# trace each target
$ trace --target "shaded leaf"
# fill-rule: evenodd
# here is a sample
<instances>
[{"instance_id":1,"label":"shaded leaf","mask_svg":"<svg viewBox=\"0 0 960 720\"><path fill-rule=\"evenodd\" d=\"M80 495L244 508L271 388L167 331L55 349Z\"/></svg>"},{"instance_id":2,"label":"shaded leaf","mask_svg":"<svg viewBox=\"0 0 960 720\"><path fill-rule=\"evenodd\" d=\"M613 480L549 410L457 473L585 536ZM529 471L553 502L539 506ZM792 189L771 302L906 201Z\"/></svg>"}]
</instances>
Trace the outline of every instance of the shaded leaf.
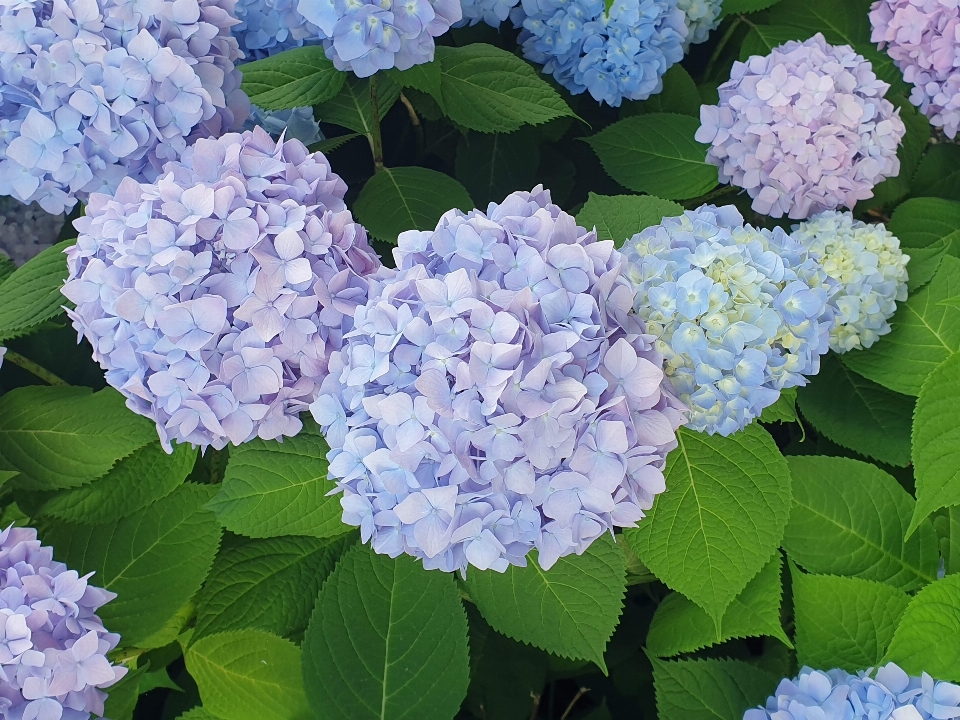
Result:
<instances>
[{"instance_id":1,"label":"shaded leaf","mask_svg":"<svg viewBox=\"0 0 960 720\"><path fill-rule=\"evenodd\" d=\"M456 174L473 200L475 207L485 208L490 201L499 203L510 193L519 189L529 189L534 185L540 158L539 148L534 138L520 131L510 134L493 133L489 134L471 133L459 141L456 158Z\"/></svg>"},{"instance_id":2,"label":"shaded leaf","mask_svg":"<svg viewBox=\"0 0 960 720\"><path fill-rule=\"evenodd\" d=\"M60 313L63 305L70 304L59 291L68 275L64 249L77 241L71 239L59 243L42 251L6 278L0 286L0 341L6 341L24 335Z\"/></svg>"},{"instance_id":3,"label":"shaded leaf","mask_svg":"<svg viewBox=\"0 0 960 720\"><path fill-rule=\"evenodd\" d=\"M951 143L939 143L929 146L920 162L913 179L912 188L912 194L917 197L936 197L954 200L960 200L960 147Z\"/></svg>"},{"instance_id":4,"label":"shaded leaf","mask_svg":"<svg viewBox=\"0 0 960 720\"><path fill-rule=\"evenodd\" d=\"M653 659L655 689L659 720L742 720L745 712L748 708L762 704L768 695L775 690L776 680L757 668L740 661L710 659L704 660L665 661Z\"/></svg>"},{"instance_id":5,"label":"shaded leaf","mask_svg":"<svg viewBox=\"0 0 960 720\"><path fill-rule=\"evenodd\" d=\"M346 78L339 93L325 102L318 104L313 115L323 122L336 124L364 135L371 135L373 131L373 117L371 108L370 79L360 79L349 73L337 73ZM379 116L383 118L400 96L400 87L386 75L378 74L376 78L376 85Z\"/></svg>"}]
</instances>

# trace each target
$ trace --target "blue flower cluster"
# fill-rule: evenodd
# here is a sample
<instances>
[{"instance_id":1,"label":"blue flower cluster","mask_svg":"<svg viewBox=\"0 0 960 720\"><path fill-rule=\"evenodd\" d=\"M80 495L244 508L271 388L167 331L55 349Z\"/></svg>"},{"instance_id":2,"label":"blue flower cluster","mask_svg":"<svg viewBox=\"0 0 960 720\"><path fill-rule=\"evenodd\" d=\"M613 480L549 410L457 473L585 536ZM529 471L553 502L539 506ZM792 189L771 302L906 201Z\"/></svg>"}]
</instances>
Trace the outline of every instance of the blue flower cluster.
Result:
<instances>
[{"instance_id":1,"label":"blue flower cluster","mask_svg":"<svg viewBox=\"0 0 960 720\"><path fill-rule=\"evenodd\" d=\"M338 479L344 522L360 527L362 541L372 540L374 551L394 556L404 552L423 559L424 567L466 571L467 565L504 572L509 564L525 565L527 552L537 547L539 565L546 570L561 556L583 552L596 538L615 527L633 527L663 489L666 452L676 446L675 431L683 421L682 405L663 385L662 357L640 319L630 312L635 292L621 272L622 258L611 241L599 241L550 201L549 193L538 186L531 192L516 192L484 212L451 210L441 218L435 231L401 233L395 255L399 270L382 278L364 306L358 307L344 350L330 358L329 373L311 410L330 445L330 474Z\"/></svg>"},{"instance_id":2,"label":"blue flower cluster","mask_svg":"<svg viewBox=\"0 0 960 720\"><path fill-rule=\"evenodd\" d=\"M455 26L474 25L483 22L495 28L508 19L512 10L517 6L519 0L461 0L462 20Z\"/></svg>"},{"instance_id":3,"label":"blue flower cluster","mask_svg":"<svg viewBox=\"0 0 960 720\"><path fill-rule=\"evenodd\" d=\"M243 123L250 104L240 89L241 76L233 64L242 55L229 29L235 22L232 0L21 0L0 5L0 195L12 195L23 202L37 202L46 210L57 215L94 192L113 192L125 176L148 182L156 179L166 161L177 159L197 137L217 136Z\"/></svg>"},{"instance_id":4,"label":"blue flower cluster","mask_svg":"<svg viewBox=\"0 0 960 720\"><path fill-rule=\"evenodd\" d=\"M401 71L433 60L435 47L434 38L443 34L462 18L460 0L299 0L297 9L306 20L317 27L327 56L339 70L351 70L359 77L368 77L379 71L395 67Z\"/></svg>"},{"instance_id":5,"label":"blue flower cluster","mask_svg":"<svg viewBox=\"0 0 960 720\"><path fill-rule=\"evenodd\" d=\"M881 224L868 224L855 220L850 212L826 211L796 226L791 237L817 255L828 276L837 281L840 290L829 301L837 309L830 335L830 348L839 353L859 348L868 348L891 329L888 320L896 310L896 303L907 300L907 264L910 258L901 252L898 239Z\"/></svg>"},{"instance_id":6,"label":"blue flower cluster","mask_svg":"<svg viewBox=\"0 0 960 720\"><path fill-rule=\"evenodd\" d=\"M896 664L890 663L878 669L873 677L873 668L855 675L839 669L823 672L804 667L796 678L782 680L764 708L747 710L742 720L947 720L960 718L960 686L944 681L938 682L926 673L919 677L911 677Z\"/></svg>"},{"instance_id":7,"label":"blue flower cluster","mask_svg":"<svg viewBox=\"0 0 960 720\"><path fill-rule=\"evenodd\" d=\"M285 140L297 139L308 147L324 139L319 127L319 123L314 119L314 112L312 107L304 107L285 110L269 111L255 105L251 107L251 116L244 126L244 130L252 130L257 126L263 127L272 137L279 138L282 134Z\"/></svg>"},{"instance_id":8,"label":"blue flower cluster","mask_svg":"<svg viewBox=\"0 0 960 720\"><path fill-rule=\"evenodd\" d=\"M685 13L677 7L677 0L614 0L608 11L603 0L524 0L511 14L514 24L523 28L519 38L525 58L544 66L543 72L551 75L574 95L588 91L595 100L616 107L624 100L643 100L663 90L662 77L669 67L682 59L688 31Z\"/></svg>"},{"instance_id":9,"label":"blue flower cluster","mask_svg":"<svg viewBox=\"0 0 960 720\"><path fill-rule=\"evenodd\" d=\"M778 227L772 231L747 226L735 206L704 206L678 217L668 218L628 240L623 251L629 264L625 273L637 288L635 311L657 338L657 348L665 355L665 372L684 403L690 407L689 428L726 436L743 428L777 400L781 389L806 384L804 376L818 373L820 355L828 351L828 338L833 319L828 301L836 286L813 256Z\"/></svg>"},{"instance_id":10,"label":"blue flower cluster","mask_svg":"<svg viewBox=\"0 0 960 720\"><path fill-rule=\"evenodd\" d=\"M710 32L719 26L723 0L678 0L678 6L685 14L689 32L684 44L685 52L691 44L697 44L705 42L708 38Z\"/></svg>"},{"instance_id":11,"label":"blue flower cluster","mask_svg":"<svg viewBox=\"0 0 960 720\"><path fill-rule=\"evenodd\" d=\"M318 44L319 29L297 11L297 0L238 0L235 11L238 22L231 30L248 60L262 58L295 47L299 47L312 40Z\"/></svg>"}]
</instances>

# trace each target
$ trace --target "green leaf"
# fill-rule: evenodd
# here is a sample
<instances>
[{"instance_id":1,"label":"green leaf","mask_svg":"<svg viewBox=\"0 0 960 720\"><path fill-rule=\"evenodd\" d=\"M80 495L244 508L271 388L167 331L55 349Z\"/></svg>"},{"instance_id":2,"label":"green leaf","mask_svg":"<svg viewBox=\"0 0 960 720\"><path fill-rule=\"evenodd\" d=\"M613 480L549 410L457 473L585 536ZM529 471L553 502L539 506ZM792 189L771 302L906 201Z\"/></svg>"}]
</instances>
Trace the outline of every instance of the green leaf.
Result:
<instances>
[{"instance_id":1,"label":"green leaf","mask_svg":"<svg viewBox=\"0 0 960 720\"><path fill-rule=\"evenodd\" d=\"M156 439L156 428L147 419L128 410L121 395L110 387L93 394L88 388L64 386L29 386L15 389L0 397L0 454L21 473L17 485L34 490L62 489L79 486L105 475L117 461Z\"/></svg>"},{"instance_id":2,"label":"green leaf","mask_svg":"<svg viewBox=\"0 0 960 720\"><path fill-rule=\"evenodd\" d=\"M221 720L200 705L191 709L178 717L177 720Z\"/></svg>"},{"instance_id":3,"label":"green leaf","mask_svg":"<svg viewBox=\"0 0 960 720\"><path fill-rule=\"evenodd\" d=\"M481 132L511 132L525 125L538 125L560 117L575 115L554 89L538 76L537 72L525 61L508 52L487 44L473 44L458 48L441 46L436 47L436 57L441 69L440 95L438 99L447 116L458 125Z\"/></svg>"},{"instance_id":4,"label":"green leaf","mask_svg":"<svg viewBox=\"0 0 960 720\"><path fill-rule=\"evenodd\" d=\"M209 505L226 528L233 532L255 538L273 537L285 535L302 535L323 538L336 536L348 532L350 528L342 523L339 498L327 495L335 486L328 478L327 445L321 436L303 433L282 442L254 440L231 449L229 461L219 492Z\"/></svg>"},{"instance_id":5,"label":"green leaf","mask_svg":"<svg viewBox=\"0 0 960 720\"><path fill-rule=\"evenodd\" d=\"M793 508L783 541L783 547L794 562L815 573L843 575L884 582L905 591L910 591L936 579L938 561L937 539L931 523L924 523L919 533L904 542L904 533L914 512L914 500L893 477L871 464L848 458L812 456L791 456L788 460L793 478L794 500Z\"/></svg>"},{"instance_id":6,"label":"green leaf","mask_svg":"<svg viewBox=\"0 0 960 720\"><path fill-rule=\"evenodd\" d=\"M454 207L467 211L473 208L474 204L466 190L457 180L443 173L421 167L401 167L397 168L384 168L369 179L362 189L354 205L354 214L373 236L379 240L396 245L398 234L408 230L433 230L442 214Z\"/></svg>"},{"instance_id":7,"label":"green leaf","mask_svg":"<svg viewBox=\"0 0 960 720\"><path fill-rule=\"evenodd\" d=\"M248 95L252 103L266 110L278 110L312 106L334 98L343 87L346 74L337 70L326 56L324 49L318 45L290 49L270 57L242 64L237 68L243 73L242 88Z\"/></svg>"},{"instance_id":8,"label":"green leaf","mask_svg":"<svg viewBox=\"0 0 960 720\"><path fill-rule=\"evenodd\" d=\"M387 74L393 81L406 88L412 88L431 95L443 109L442 104L441 83L442 79L440 62L435 60L430 62L412 66L406 70L400 71L395 68L388 70Z\"/></svg>"},{"instance_id":9,"label":"green leaf","mask_svg":"<svg viewBox=\"0 0 960 720\"><path fill-rule=\"evenodd\" d=\"M721 620L719 633L713 619L701 608L679 593L669 594L656 609L646 640L646 652L659 657L663 657L692 652L730 639L761 636L775 637L788 646L793 647L780 625L781 585L781 558L778 554L755 576L727 608Z\"/></svg>"},{"instance_id":10,"label":"green leaf","mask_svg":"<svg viewBox=\"0 0 960 720\"><path fill-rule=\"evenodd\" d=\"M447 720L456 714L467 691L469 676L466 618L453 575L424 569L419 561L404 554L392 560L362 545L348 551L323 586L303 642L305 687L317 720L402 720Z\"/></svg>"},{"instance_id":11,"label":"green leaf","mask_svg":"<svg viewBox=\"0 0 960 720\"><path fill-rule=\"evenodd\" d=\"M909 248L908 252L910 259L908 265L908 291L912 294L925 285L934 277L944 257L949 254L957 256L960 249L960 233L956 237L950 236L941 239L928 246L920 248Z\"/></svg>"},{"instance_id":12,"label":"green leaf","mask_svg":"<svg viewBox=\"0 0 960 720\"><path fill-rule=\"evenodd\" d=\"M779 0L725 0L723 7L723 12L724 16L743 13L751 13L766 9L776 4Z\"/></svg>"},{"instance_id":13,"label":"green leaf","mask_svg":"<svg viewBox=\"0 0 960 720\"><path fill-rule=\"evenodd\" d=\"M761 670L742 661L710 659L667 662L652 658L659 720L742 720L744 713L748 708L762 704L775 689L776 681Z\"/></svg>"},{"instance_id":14,"label":"green leaf","mask_svg":"<svg viewBox=\"0 0 960 720\"><path fill-rule=\"evenodd\" d=\"M492 134L470 133L459 141L456 157L456 175L472 198L476 207L485 208L489 202L501 202L505 196L519 188L529 188L534 186L540 159L539 146L533 137L522 131L510 134Z\"/></svg>"},{"instance_id":15,"label":"green leaf","mask_svg":"<svg viewBox=\"0 0 960 720\"><path fill-rule=\"evenodd\" d=\"M0 286L0 341L5 341L24 335L62 311L62 306L69 303L59 290L68 276L64 249L76 243L75 239L64 241L46 249L30 260L10 275Z\"/></svg>"},{"instance_id":16,"label":"green leaf","mask_svg":"<svg viewBox=\"0 0 960 720\"><path fill-rule=\"evenodd\" d=\"M951 143L939 143L928 147L914 175L912 186L912 194L917 197L936 197L954 200L960 200L960 147Z\"/></svg>"},{"instance_id":17,"label":"green leaf","mask_svg":"<svg viewBox=\"0 0 960 720\"><path fill-rule=\"evenodd\" d=\"M921 521L940 508L960 505L960 387L960 355L954 355L941 364L927 379L920 393L913 422L913 458L917 501L907 535L911 535Z\"/></svg>"},{"instance_id":18,"label":"green leaf","mask_svg":"<svg viewBox=\"0 0 960 720\"><path fill-rule=\"evenodd\" d=\"M355 138L362 137L362 134L355 132L323 140L313 144L308 147L309 152L320 152L326 155L336 150Z\"/></svg>"},{"instance_id":19,"label":"green leaf","mask_svg":"<svg viewBox=\"0 0 960 720\"><path fill-rule=\"evenodd\" d=\"M351 73L337 73L347 76L338 95L317 105L314 115L324 122L336 124L364 135L371 135L373 131L373 117L371 109L370 84L371 79L359 79ZM400 87L387 76L382 74L376 74L377 101L379 116L383 118L400 96Z\"/></svg>"},{"instance_id":20,"label":"green leaf","mask_svg":"<svg viewBox=\"0 0 960 720\"><path fill-rule=\"evenodd\" d=\"M673 200L682 200L701 196L717 185L717 168L705 162L707 148L693 138L700 124L698 119L685 115L663 113L636 116L624 119L585 139L593 149L607 173L620 184L636 192L645 192Z\"/></svg>"},{"instance_id":21,"label":"green leaf","mask_svg":"<svg viewBox=\"0 0 960 720\"><path fill-rule=\"evenodd\" d=\"M331 540L303 537L288 536L274 538L245 540L224 550L217 558L197 602L197 620L193 639L223 631L251 627L259 628L284 637L299 635L306 627L320 588L353 536Z\"/></svg>"},{"instance_id":22,"label":"green leaf","mask_svg":"<svg viewBox=\"0 0 960 720\"><path fill-rule=\"evenodd\" d=\"M897 153L900 164L900 172L876 185L873 189L874 196L866 202L866 207L891 206L910 192L914 176L919 166L924 150L928 147L930 136L930 122L905 96L888 94L888 98L898 110L907 131Z\"/></svg>"},{"instance_id":23,"label":"green leaf","mask_svg":"<svg viewBox=\"0 0 960 720\"><path fill-rule=\"evenodd\" d=\"M617 247L621 247L625 241L646 228L660 223L664 217L678 216L683 214L685 208L677 203L648 195L641 196L633 195L603 196L590 192L587 200L576 217L577 223L589 229L596 227L599 240L614 240Z\"/></svg>"},{"instance_id":24,"label":"green leaf","mask_svg":"<svg viewBox=\"0 0 960 720\"><path fill-rule=\"evenodd\" d=\"M107 474L82 487L56 492L46 497L34 514L53 516L66 521L90 525L115 522L147 506L172 492L183 483L195 464L197 449L187 445L177 445L173 454L168 455L157 441L144 446L118 462Z\"/></svg>"},{"instance_id":25,"label":"green leaf","mask_svg":"<svg viewBox=\"0 0 960 720\"><path fill-rule=\"evenodd\" d=\"M754 424L728 437L712 436L681 429L678 435L679 447L668 455L665 473L667 491L657 497L652 508L636 529L627 530L625 534L640 558L662 581L699 605L719 624L726 608L770 559L779 545L790 510L791 494L790 474L786 463L769 434L758 425Z\"/></svg>"},{"instance_id":26,"label":"green leaf","mask_svg":"<svg viewBox=\"0 0 960 720\"><path fill-rule=\"evenodd\" d=\"M117 593L118 597L98 611L106 627L122 635L124 646L134 646L162 628L197 592L207 575L219 545L221 530L213 514L202 508L213 492L212 488L187 483L166 497L114 524L94 526L72 525L60 522L54 524L41 536L54 547L56 558L82 574L96 571L95 584Z\"/></svg>"},{"instance_id":27,"label":"green leaf","mask_svg":"<svg viewBox=\"0 0 960 720\"><path fill-rule=\"evenodd\" d=\"M797 396L800 410L818 431L839 445L893 466L904 467L910 465L910 439L911 419L915 400L908 396L893 392L853 373L832 352L821 359L821 369L815 380L800 389Z\"/></svg>"},{"instance_id":28,"label":"green leaf","mask_svg":"<svg viewBox=\"0 0 960 720\"><path fill-rule=\"evenodd\" d=\"M950 575L923 588L911 601L895 633L884 662L891 661L898 663L906 672L916 675L926 672L939 680L960 682L960 575Z\"/></svg>"},{"instance_id":29,"label":"green leaf","mask_svg":"<svg viewBox=\"0 0 960 720\"><path fill-rule=\"evenodd\" d=\"M105 699L103 717L112 720L133 720L133 715L138 698L140 681L149 667L148 663L138 668L131 670L116 684L111 686L106 701Z\"/></svg>"},{"instance_id":30,"label":"green leaf","mask_svg":"<svg viewBox=\"0 0 960 720\"><path fill-rule=\"evenodd\" d=\"M934 197L909 198L896 208L887 227L900 241L904 248L922 248L932 245L937 241L959 231L960 225L960 202ZM912 262L908 267L912 273ZM913 255L911 251L907 253Z\"/></svg>"},{"instance_id":31,"label":"green leaf","mask_svg":"<svg viewBox=\"0 0 960 720\"><path fill-rule=\"evenodd\" d=\"M661 92L644 101L638 102L628 101L621 106L621 117L652 113L675 113L689 115L699 119L701 100L696 84L688 72L679 64L673 64L662 77L663 87Z\"/></svg>"},{"instance_id":32,"label":"green leaf","mask_svg":"<svg viewBox=\"0 0 960 720\"><path fill-rule=\"evenodd\" d=\"M772 50L788 41L793 40L801 41L806 39L807 33L803 30L795 27L779 25L753 25L744 38L739 56L740 62L745 62L752 56L768 56Z\"/></svg>"},{"instance_id":33,"label":"green leaf","mask_svg":"<svg viewBox=\"0 0 960 720\"><path fill-rule=\"evenodd\" d=\"M16 271L17 267L11 258L5 255L0 255L0 285Z\"/></svg>"},{"instance_id":34,"label":"green leaf","mask_svg":"<svg viewBox=\"0 0 960 720\"><path fill-rule=\"evenodd\" d=\"M908 395L917 396L925 379L941 362L960 349L960 309L938 305L941 300L960 294L960 258L944 257L936 274L928 285L901 303L891 321L892 331L869 349L844 354L843 361L853 371L890 389Z\"/></svg>"},{"instance_id":35,"label":"green leaf","mask_svg":"<svg viewBox=\"0 0 960 720\"><path fill-rule=\"evenodd\" d=\"M621 615L625 588L626 563L623 554L605 534L596 540L583 554L562 557L547 571L540 569L535 551L528 558L527 567L510 566L505 573L472 570L468 575L466 584L470 596L487 622L500 633L565 658L590 660L607 673L603 653Z\"/></svg>"},{"instance_id":36,"label":"green leaf","mask_svg":"<svg viewBox=\"0 0 960 720\"><path fill-rule=\"evenodd\" d=\"M909 602L909 596L901 590L883 583L855 578L807 574L796 570L792 574L796 637L797 663L823 669L839 667L851 673L878 665L893 637L894 632Z\"/></svg>"},{"instance_id":37,"label":"green leaf","mask_svg":"<svg viewBox=\"0 0 960 720\"><path fill-rule=\"evenodd\" d=\"M204 707L222 720L310 720L314 715L309 709L303 686L301 667L301 650L291 642L261 630L246 629L205 637L190 647L185 655L186 667L197 684Z\"/></svg>"},{"instance_id":38,"label":"green leaf","mask_svg":"<svg viewBox=\"0 0 960 720\"><path fill-rule=\"evenodd\" d=\"M777 402L763 410L759 419L763 423L786 422L799 422L796 406L797 400L797 388L788 388L780 391L780 396Z\"/></svg>"}]
</instances>

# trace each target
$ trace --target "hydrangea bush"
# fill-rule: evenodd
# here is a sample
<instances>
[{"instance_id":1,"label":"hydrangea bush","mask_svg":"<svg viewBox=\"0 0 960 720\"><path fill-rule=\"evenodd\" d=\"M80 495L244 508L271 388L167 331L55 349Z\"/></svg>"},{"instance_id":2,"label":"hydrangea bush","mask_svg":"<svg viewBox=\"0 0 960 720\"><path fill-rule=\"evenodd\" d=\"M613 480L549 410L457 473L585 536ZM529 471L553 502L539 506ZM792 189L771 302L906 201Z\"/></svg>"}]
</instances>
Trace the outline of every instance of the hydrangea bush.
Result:
<instances>
[{"instance_id":1,"label":"hydrangea bush","mask_svg":"<svg viewBox=\"0 0 960 720\"><path fill-rule=\"evenodd\" d=\"M161 0L9 0L0 10L0 167L37 155L34 191L64 202L25 205L2 185L0 240L13 259L0 262L0 720L249 720L253 718L345 720L960 720L960 452L959 150L950 137L950 71L956 56L955 2L837 0L498 0L397 2ZM100 127L127 128L135 115L153 123L128 154L108 159ZM63 142L87 154L91 176L73 189L51 165ZM34 148L27 113L49 117L57 129ZM173 56L195 75L153 78ZM101 105L88 117L85 91Z\"/></svg>"}]
</instances>

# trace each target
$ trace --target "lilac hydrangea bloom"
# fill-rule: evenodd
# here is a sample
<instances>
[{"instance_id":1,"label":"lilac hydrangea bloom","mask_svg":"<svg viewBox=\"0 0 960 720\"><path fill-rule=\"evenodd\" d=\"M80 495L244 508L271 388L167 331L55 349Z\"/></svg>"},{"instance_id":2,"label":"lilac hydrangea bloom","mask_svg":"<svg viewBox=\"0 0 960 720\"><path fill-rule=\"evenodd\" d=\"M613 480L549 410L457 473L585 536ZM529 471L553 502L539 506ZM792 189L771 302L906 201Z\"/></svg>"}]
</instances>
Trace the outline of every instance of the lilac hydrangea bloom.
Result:
<instances>
[{"instance_id":1,"label":"lilac hydrangea bloom","mask_svg":"<svg viewBox=\"0 0 960 720\"><path fill-rule=\"evenodd\" d=\"M835 287L817 261L781 229L757 229L745 224L735 206L704 206L669 219L634 236L624 246L628 277L637 287L635 311L657 338L656 348L666 356L665 373L683 402L690 407L689 427L702 432L728 435L743 428L779 398L780 390L805 384L805 376L818 373L820 355L828 351L832 312L827 303Z\"/></svg>"},{"instance_id":2,"label":"lilac hydrangea bloom","mask_svg":"<svg viewBox=\"0 0 960 720\"><path fill-rule=\"evenodd\" d=\"M3 718L88 720L92 713L102 716L106 695L101 689L113 685L127 673L127 667L110 665L105 655L117 646L120 636L106 631L95 611L117 595L86 583L92 573L82 577L62 563L53 560L53 548L41 546L34 529L11 526L0 533L0 569L3 579L0 586L0 714Z\"/></svg>"},{"instance_id":3,"label":"lilac hydrangea bloom","mask_svg":"<svg viewBox=\"0 0 960 720\"><path fill-rule=\"evenodd\" d=\"M383 0L298 0L297 9L304 18L319 29L318 37L322 42L327 56L338 70L350 70L361 78L370 76L378 71L395 67L401 71L434 60L435 38L447 32L452 25L463 19L459 0Z\"/></svg>"},{"instance_id":4,"label":"lilac hydrangea bloom","mask_svg":"<svg viewBox=\"0 0 960 720\"><path fill-rule=\"evenodd\" d=\"M295 47L301 46L311 41L318 42L319 28L305 18L297 9L297 0L238 0L235 11L238 22L232 29L233 35L237 38L241 48L248 59L259 59Z\"/></svg>"},{"instance_id":5,"label":"lilac hydrangea bloom","mask_svg":"<svg viewBox=\"0 0 960 720\"><path fill-rule=\"evenodd\" d=\"M259 127L253 131L198 141L153 184L143 184L125 178L115 196L93 194L84 217L74 222L79 234L77 244L66 250L70 275L62 291L77 307L69 313L77 329L92 343L95 359L106 369L106 381L125 395L129 408L154 420L166 448L172 440L219 448L258 437L271 439L295 434L302 428L297 416L315 397L331 354L341 349L343 333L351 330L354 307L367 301L364 277L381 266L368 243L365 230L354 222L342 199L347 188L320 153L309 154L300 141L275 142Z\"/></svg>"},{"instance_id":6,"label":"lilac hydrangea bloom","mask_svg":"<svg viewBox=\"0 0 960 720\"><path fill-rule=\"evenodd\" d=\"M64 224L64 215L51 215L35 204L27 205L11 197L0 197L0 253L6 254L17 265L21 265L55 243Z\"/></svg>"},{"instance_id":7,"label":"lilac hydrangea bloom","mask_svg":"<svg viewBox=\"0 0 960 720\"><path fill-rule=\"evenodd\" d=\"M309 146L324 139L318 123L314 118L314 112L312 107L304 107L285 110L269 111L255 105L251 107L251 117L244 126L244 130L252 130L257 126L263 127L274 138L282 136L287 139L295 139Z\"/></svg>"},{"instance_id":8,"label":"lilac hydrangea bloom","mask_svg":"<svg viewBox=\"0 0 960 720\"><path fill-rule=\"evenodd\" d=\"M898 239L881 224L868 224L854 220L852 214L826 211L794 227L792 238L817 255L827 275L838 283L839 289L829 302L837 310L830 332L830 348L839 353L858 348L868 348L891 329L888 320L895 312L897 303L907 300L907 264L910 258L901 252Z\"/></svg>"},{"instance_id":9,"label":"lilac hydrangea bloom","mask_svg":"<svg viewBox=\"0 0 960 720\"><path fill-rule=\"evenodd\" d=\"M518 4L520 0L461 0L462 18L455 26L475 25L483 21L493 27L497 28L508 19L512 11Z\"/></svg>"},{"instance_id":10,"label":"lilac hydrangea bloom","mask_svg":"<svg viewBox=\"0 0 960 720\"><path fill-rule=\"evenodd\" d=\"M662 75L675 63L682 59L688 31L684 12L677 7L677 0L617 0L607 9L604 0L524 0L511 14L514 24L524 28L518 39L526 59L544 65L543 72L551 75L574 95L588 91L595 100L616 107L624 100L644 100L663 89Z\"/></svg>"},{"instance_id":11,"label":"lilac hydrangea bloom","mask_svg":"<svg viewBox=\"0 0 960 720\"><path fill-rule=\"evenodd\" d=\"M630 313L634 290L621 274L621 256L610 241L600 242L550 201L549 192L538 186L531 192L517 192L482 212L447 211L432 232L409 231L399 236L396 273L382 278L366 305L357 308L354 328L341 352L330 359L330 371L311 410L330 444L330 473L338 479L344 523L360 526L363 541L372 540L374 551L394 556L404 552L423 559L424 567L466 571L467 565L503 572L510 564L525 565L527 553L536 546L540 566L547 570L561 556L582 552L602 533L636 524L664 488L664 456L676 445L675 430L683 423L682 405L663 385L662 358L640 320Z\"/></svg>"},{"instance_id":12,"label":"lilac hydrangea bloom","mask_svg":"<svg viewBox=\"0 0 960 720\"><path fill-rule=\"evenodd\" d=\"M944 681L938 682L926 673L919 677L911 677L896 664L890 663L873 672L872 668L854 675L839 669L824 672L803 667L796 678L781 680L774 695L769 697L765 707L747 710L742 720L947 720L960 718L960 686Z\"/></svg>"},{"instance_id":13,"label":"lilac hydrangea bloom","mask_svg":"<svg viewBox=\"0 0 960 720\"><path fill-rule=\"evenodd\" d=\"M60 213L97 191L113 192L125 176L148 182L157 178L165 161L177 158L197 137L215 136L244 122L249 102L240 89L241 77L233 62L242 56L228 29L235 23L232 0L20 0L0 5L0 179L0 195L11 195L24 202L37 202L50 213Z\"/></svg>"},{"instance_id":14,"label":"lilac hydrangea bloom","mask_svg":"<svg viewBox=\"0 0 960 720\"><path fill-rule=\"evenodd\" d=\"M848 46L830 46L820 33L802 43L791 41L773 50L767 57L753 56L745 63L735 62L730 80L719 87L720 104L701 106L701 125L695 139L711 145L706 160L719 168L720 181L743 187L753 199L752 209L764 214L802 219L821 211L844 207L853 208L857 201L872 197L874 185L900 172L897 150L906 130L895 107L882 97L890 86L877 78L868 62Z\"/></svg>"},{"instance_id":15,"label":"lilac hydrangea bloom","mask_svg":"<svg viewBox=\"0 0 960 720\"><path fill-rule=\"evenodd\" d=\"M871 40L884 49L903 73L906 81L914 86L910 99L930 120L933 125L942 128L948 137L955 138L960 123L960 9L956 0L879 0L871 6L869 15L872 27Z\"/></svg>"},{"instance_id":16,"label":"lilac hydrangea bloom","mask_svg":"<svg viewBox=\"0 0 960 720\"><path fill-rule=\"evenodd\" d=\"M684 51L692 44L704 43L708 38L710 32L719 26L722 7L722 0L678 0L678 7L685 13L688 30L688 35L684 44Z\"/></svg>"}]
</instances>

